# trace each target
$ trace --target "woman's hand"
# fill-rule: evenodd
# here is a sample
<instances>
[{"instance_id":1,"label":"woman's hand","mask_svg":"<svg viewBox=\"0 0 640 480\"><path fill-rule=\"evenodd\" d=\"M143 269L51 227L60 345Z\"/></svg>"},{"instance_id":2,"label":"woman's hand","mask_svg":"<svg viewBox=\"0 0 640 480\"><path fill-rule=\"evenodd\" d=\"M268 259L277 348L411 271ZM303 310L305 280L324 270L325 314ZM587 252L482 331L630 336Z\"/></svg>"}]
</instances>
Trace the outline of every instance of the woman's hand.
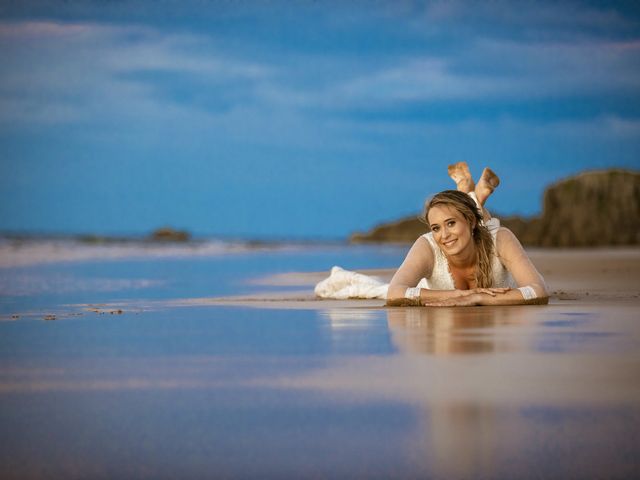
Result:
<instances>
[{"instance_id":1,"label":"woman's hand","mask_svg":"<svg viewBox=\"0 0 640 480\"><path fill-rule=\"evenodd\" d=\"M512 289L504 287L496 287L494 288L478 288L467 290L458 290L460 297L464 297L471 296L477 294L486 294L491 296L495 296L499 294L503 294Z\"/></svg>"},{"instance_id":2,"label":"woman's hand","mask_svg":"<svg viewBox=\"0 0 640 480\"><path fill-rule=\"evenodd\" d=\"M471 294L465 295L444 300L426 303L425 302L424 306L431 307L440 307L463 306L475 306L480 305L480 298L483 293L473 293Z\"/></svg>"},{"instance_id":3,"label":"woman's hand","mask_svg":"<svg viewBox=\"0 0 640 480\"><path fill-rule=\"evenodd\" d=\"M444 307L455 306L475 306L483 304L482 300L488 296L495 297L506 293L512 289L509 288L475 288L477 289L464 290L460 290L460 295L455 297L443 300L424 303L424 306Z\"/></svg>"}]
</instances>

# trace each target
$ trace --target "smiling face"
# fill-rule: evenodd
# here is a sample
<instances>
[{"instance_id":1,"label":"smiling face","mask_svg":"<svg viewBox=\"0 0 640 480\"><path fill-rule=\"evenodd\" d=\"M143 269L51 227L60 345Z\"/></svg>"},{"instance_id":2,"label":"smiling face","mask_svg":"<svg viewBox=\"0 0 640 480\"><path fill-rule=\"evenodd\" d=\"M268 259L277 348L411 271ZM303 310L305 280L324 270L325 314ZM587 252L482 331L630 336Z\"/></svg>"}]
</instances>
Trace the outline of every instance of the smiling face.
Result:
<instances>
[{"instance_id":1,"label":"smiling face","mask_svg":"<svg viewBox=\"0 0 640 480\"><path fill-rule=\"evenodd\" d=\"M453 207L445 205L439 205L431 208L428 214L428 220L434 239L447 256L452 256L467 252L474 247L472 232L473 226L469 224L466 218L458 210Z\"/></svg>"}]
</instances>

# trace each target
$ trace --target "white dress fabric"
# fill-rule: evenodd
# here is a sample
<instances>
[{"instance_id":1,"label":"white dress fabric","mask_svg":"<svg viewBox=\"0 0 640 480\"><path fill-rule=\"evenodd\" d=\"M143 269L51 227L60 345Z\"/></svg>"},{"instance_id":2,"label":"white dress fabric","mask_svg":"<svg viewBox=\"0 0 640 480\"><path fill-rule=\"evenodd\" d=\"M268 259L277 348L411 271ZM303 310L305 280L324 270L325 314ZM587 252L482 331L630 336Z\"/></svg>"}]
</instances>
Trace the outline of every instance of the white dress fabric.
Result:
<instances>
[{"instance_id":1,"label":"white dress fabric","mask_svg":"<svg viewBox=\"0 0 640 480\"><path fill-rule=\"evenodd\" d=\"M351 271L345 270L338 266L334 266L331 270L330 276L317 284L314 291L316 295L321 298L342 299L354 298L369 299L386 299L387 292L389 284L383 282L377 278Z\"/></svg>"},{"instance_id":2,"label":"white dress fabric","mask_svg":"<svg viewBox=\"0 0 640 480\"><path fill-rule=\"evenodd\" d=\"M343 299L353 298L368 299L386 299L389 284L385 283L374 277L343 269L335 265L331 270L330 276L316 285L315 294L320 298ZM432 232L422 235L429 243L434 253L434 264L432 273L430 277L421 279L416 287L438 290L455 290L454 281L449 269L448 260L433 238ZM496 254L495 249L492 261L493 283L494 287L516 287L510 274L502 264ZM484 224L492 235L495 248L496 236L501 224L497 218L493 218Z\"/></svg>"}]
</instances>

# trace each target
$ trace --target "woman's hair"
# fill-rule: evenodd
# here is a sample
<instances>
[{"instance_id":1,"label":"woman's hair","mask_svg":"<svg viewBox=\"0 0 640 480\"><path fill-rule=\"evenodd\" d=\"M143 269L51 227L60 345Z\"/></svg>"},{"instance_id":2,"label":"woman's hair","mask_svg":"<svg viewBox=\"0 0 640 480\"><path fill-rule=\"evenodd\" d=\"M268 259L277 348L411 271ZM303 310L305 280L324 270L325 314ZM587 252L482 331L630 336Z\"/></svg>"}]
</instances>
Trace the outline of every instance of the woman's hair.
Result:
<instances>
[{"instance_id":1,"label":"woman's hair","mask_svg":"<svg viewBox=\"0 0 640 480\"><path fill-rule=\"evenodd\" d=\"M493 287L492 264L491 260L494 248L494 243L491 234L482 222L482 215L473 199L467 194L459 191L451 190L445 190L435 195L426 201L423 215L421 219L429 226L428 214L431 209L436 206L448 206L454 208L460 212L470 226L476 224L472 231L472 237L476 248L477 256L477 267L475 273L477 286L481 288Z\"/></svg>"}]
</instances>

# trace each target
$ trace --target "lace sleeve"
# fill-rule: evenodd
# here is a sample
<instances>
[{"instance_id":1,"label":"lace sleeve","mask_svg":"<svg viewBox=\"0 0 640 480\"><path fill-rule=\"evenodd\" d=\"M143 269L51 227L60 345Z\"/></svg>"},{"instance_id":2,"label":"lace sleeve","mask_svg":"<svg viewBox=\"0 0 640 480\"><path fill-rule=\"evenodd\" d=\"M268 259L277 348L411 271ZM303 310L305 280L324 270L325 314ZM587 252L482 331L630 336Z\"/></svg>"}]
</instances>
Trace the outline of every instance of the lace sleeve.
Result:
<instances>
[{"instance_id":1,"label":"lace sleeve","mask_svg":"<svg viewBox=\"0 0 640 480\"><path fill-rule=\"evenodd\" d=\"M424 237L419 237L410 249L403 262L394 275L389 286L388 298L393 299L397 299L404 298L404 294L407 288L415 287L422 278L430 276L433 268L434 260L434 254L432 249L428 242Z\"/></svg>"}]
</instances>

